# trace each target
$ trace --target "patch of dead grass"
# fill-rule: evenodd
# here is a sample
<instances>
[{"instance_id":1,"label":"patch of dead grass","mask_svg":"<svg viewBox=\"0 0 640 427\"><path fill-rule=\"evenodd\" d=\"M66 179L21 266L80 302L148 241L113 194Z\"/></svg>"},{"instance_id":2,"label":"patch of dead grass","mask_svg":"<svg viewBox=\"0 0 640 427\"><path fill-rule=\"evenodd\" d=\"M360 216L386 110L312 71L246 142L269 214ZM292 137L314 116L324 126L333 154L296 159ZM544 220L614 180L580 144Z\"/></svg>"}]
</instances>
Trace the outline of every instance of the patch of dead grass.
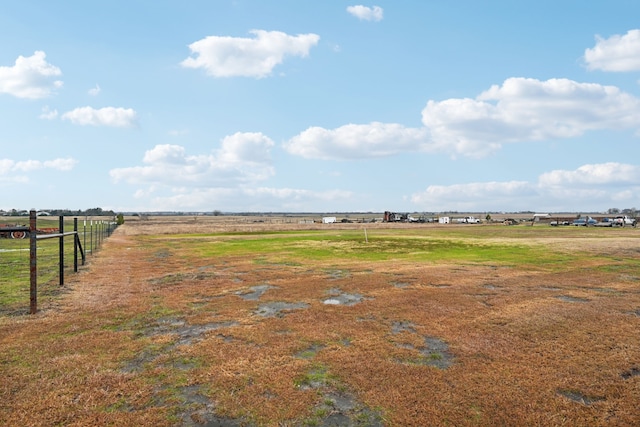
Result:
<instances>
[{"instance_id":1,"label":"patch of dead grass","mask_svg":"<svg viewBox=\"0 0 640 427\"><path fill-rule=\"evenodd\" d=\"M260 264L241 256L206 259L189 257L186 250L171 247L171 231L192 231L192 224L163 224L164 237L154 244L137 236L157 231L142 222L120 228L105 244L88 269L70 281L70 291L62 296L57 306L32 316L0 317L0 423L6 425L180 425L187 419L231 419L254 425L300 425L322 421L318 410L332 393L347 393L386 425L633 425L640 422L640 375L630 375L640 369L640 331L638 271L610 271L599 268L611 260L599 258L564 271L483 265L429 264L400 262L310 261L304 265ZM640 258L628 233L618 239L554 237L540 239L551 251L572 252L586 246L598 254L620 254L634 261ZM440 367L420 362L428 351L429 337L445 343L453 361ZM277 318L256 315L258 305L270 302L305 303L307 308L289 311ZM364 297L361 302L350 306L322 303L335 290ZM255 286L266 286L257 300L241 298ZM190 326L202 326L195 339L183 340ZM248 223L239 228L267 227Z\"/></svg>"}]
</instances>

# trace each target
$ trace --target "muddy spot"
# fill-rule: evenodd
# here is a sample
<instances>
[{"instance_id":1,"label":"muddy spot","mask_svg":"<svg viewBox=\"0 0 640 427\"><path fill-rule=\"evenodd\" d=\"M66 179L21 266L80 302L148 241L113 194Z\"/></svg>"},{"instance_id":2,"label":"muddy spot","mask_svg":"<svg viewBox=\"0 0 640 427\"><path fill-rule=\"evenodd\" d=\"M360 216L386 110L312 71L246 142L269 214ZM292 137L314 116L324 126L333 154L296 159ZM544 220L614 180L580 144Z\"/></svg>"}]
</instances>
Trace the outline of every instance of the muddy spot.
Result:
<instances>
[{"instance_id":1,"label":"muddy spot","mask_svg":"<svg viewBox=\"0 0 640 427\"><path fill-rule=\"evenodd\" d=\"M170 257L171 256L171 252L167 249L160 249L153 254L153 257L159 259L166 259Z\"/></svg>"},{"instance_id":2,"label":"muddy spot","mask_svg":"<svg viewBox=\"0 0 640 427\"><path fill-rule=\"evenodd\" d=\"M254 313L257 315L263 317L282 317L289 312L294 310L305 309L309 307L309 304L305 303L274 302L270 302L272 303L261 304Z\"/></svg>"},{"instance_id":3,"label":"muddy spot","mask_svg":"<svg viewBox=\"0 0 640 427\"><path fill-rule=\"evenodd\" d=\"M412 285L411 284L407 282L391 282L391 285L396 288L403 289L408 287Z\"/></svg>"},{"instance_id":4,"label":"muddy spot","mask_svg":"<svg viewBox=\"0 0 640 427\"><path fill-rule=\"evenodd\" d=\"M174 342L174 346L185 345L191 344L196 341L200 340L206 332L223 328L233 327L238 325L236 321L220 322L216 322L204 324L198 324L192 325L183 320L174 318L167 318L163 319L159 319L157 325L149 330L146 335L150 336L168 334L175 334L179 338Z\"/></svg>"},{"instance_id":5,"label":"muddy spot","mask_svg":"<svg viewBox=\"0 0 640 427\"><path fill-rule=\"evenodd\" d=\"M621 374L621 377L626 380L636 376L640 376L640 368L636 367L634 367L629 370Z\"/></svg>"},{"instance_id":6,"label":"muddy spot","mask_svg":"<svg viewBox=\"0 0 640 427\"><path fill-rule=\"evenodd\" d=\"M147 364L154 362L161 354L165 354L173 350L178 346L185 345L190 345L202 339L204 334L209 331L236 326L239 324L234 321L210 323L199 325L192 325L181 319L171 317L158 319L155 325L143 331L141 335L149 337L163 335L177 335L177 339L171 343L159 348L150 348L144 350L122 368L123 372L135 372L143 370ZM179 369L186 370L191 368L188 364L183 365L178 365L174 366Z\"/></svg>"},{"instance_id":7,"label":"muddy spot","mask_svg":"<svg viewBox=\"0 0 640 427\"><path fill-rule=\"evenodd\" d=\"M359 294L350 294L342 292L340 289L335 289L335 288L328 291L331 296L330 298L324 300L323 303L326 305L342 305L351 306L360 302L365 298Z\"/></svg>"},{"instance_id":8,"label":"muddy spot","mask_svg":"<svg viewBox=\"0 0 640 427\"><path fill-rule=\"evenodd\" d=\"M368 408L358 403L354 397L347 393L328 392L323 395L323 402L316 410L317 413L329 413L317 424L323 427L338 426L364 426L379 427L383 426L381 415Z\"/></svg>"},{"instance_id":9,"label":"muddy spot","mask_svg":"<svg viewBox=\"0 0 640 427\"><path fill-rule=\"evenodd\" d=\"M575 390L571 390L563 389L556 392L561 396L562 396L572 401L583 404L583 405L588 406L594 403L604 400L605 398L588 396L580 392Z\"/></svg>"},{"instance_id":10,"label":"muddy spot","mask_svg":"<svg viewBox=\"0 0 640 427\"><path fill-rule=\"evenodd\" d=\"M454 361L454 357L449 351L448 344L439 338L430 336L424 336L424 346L417 347L410 343L396 342L396 347L413 350L419 353L418 357L402 360L399 362L404 363L433 366L439 369L446 369L452 365ZM392 334L397 335L405 332L413 334L417 333L413 323L404 321L400 321L392 323Z\"/></svg>"},{"instance_id":11,"label":"muddy spot","mask_svg":"<svg viewBox=\"0 0 640 427\"><path fill-rule=\"evenodd\" d=\"M314 344L309 347L295 354L296 359L297 358L306 359L314 359L318 352L325 348L325 346L320 344Z\"/></svg>"},{"instance_id":12,"label":"muddy spot","mask_svg":"<svg viewBox=\"0 0 640 427\"><path fill-rule=\"evenodd\" d=\"M427 336L424 340L426 347L418 349L425 358L424 363L428 365L436 367L440 369L445 369L449 367L453 364L453 355L449 351L448 344L442 340L436 337L431 337Z\"/></svg>"},{"instance_id":13,"label":"muddy spot","mask_svg":"<svg viewBox=\"0 0 640 427\"><path fill-rule=\"evenodd\" d=\"M296 379L296 386L305 390L317 390L321 395L321 401L315 408L313 417L304 421L303 425L330 426L383 426L382 417L376 412L358 402L356 398L347 391L343 389L336 378L332 376L326 367L322 365L315 365L303 376Z\"/></svg>"},{"instance_id":14,"label":"muddy spot","mask_svg":"<svg viewBox=\"0 0 640 427\"><path fill-rule=\"evenodd\" d=\"M265 292L271 289L276 289L277 287L266 284L260 285L251 287L249 292L237 291L235 294L241 297L242 299L247 300L255 301L259 299Z\"/></svg>"},{"instance_id":15,"label":"muddy spot","mask_svg":"<svg viewBox=\"0 0 640 427\"><path fill-rule=\"evenodd\" d=\"M226 343L234 342L233 341L233 337L229 335L221 334L217 334L216 337Z\"/></svg>"},{"instance_id":16,"label":"muddy spot","mask_svg":"<svg viewBox=\"0 0 640 427\"><path fill-rule=\"evenodd\" d=\"M582 303L589 302L589 299L571 296L569 295L562 295L554 297L560 300L565 302L578 303Z\"/></svg>"},{"instance_id":17,"label":"muddy spot","mask_svg":"<svg viewBox=\"0 0 640 427\"><path fill-rule=\"evenodd\" d=\"M185 409L182 413L178 415L182 423L180 424L184 427L240 427L248 424L240 421L217 416L215 414L215 407L209 398L204 394L201 386L194 385L179 388L177 397L183 402L182 405Z\"/></svg>"},{"instance_id":18,"label":"muddy spot","mask_svg":"<svg viewBox=\"0 0 640 427\"><path fill-rule=\"evenodd\" d=\"M335 280L342 279L346 278L350 276L350 272L346 270L336 269L331 269L333 270L329 270L325 271L326 276L327 275L330 280Z\"/></svg>"},{"instance_id":19,"label":"muddy spot","mask_svg":"<svg viewBox=\"0 0 640 427\"><path fill-rule=\"evenodd\" d=\"M404 332L416 333L415 326L413 323L404 321L399 321L397 322L393 322L392 327L392 334L396 335L401 333Z\"/></svg>"}]
</instances>

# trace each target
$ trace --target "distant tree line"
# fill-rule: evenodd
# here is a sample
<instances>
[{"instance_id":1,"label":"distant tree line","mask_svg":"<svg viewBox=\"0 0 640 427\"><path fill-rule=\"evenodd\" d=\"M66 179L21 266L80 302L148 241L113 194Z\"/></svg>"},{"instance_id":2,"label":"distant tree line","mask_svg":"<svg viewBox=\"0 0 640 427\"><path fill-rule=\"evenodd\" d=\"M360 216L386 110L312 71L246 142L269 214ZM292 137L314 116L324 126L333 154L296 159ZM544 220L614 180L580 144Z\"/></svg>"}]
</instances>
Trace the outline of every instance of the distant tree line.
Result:
<instances>
[{"instance_id":1,"label":"distant tree line","mask_svg":"<svg viewBox=\"0 0 640 427\"><path fill-rule=\"evenodd\" d=\"M637 211L635 207L631 208L627 208L623 209L613 208L608 209L607 213L610 215L627 215L635 218L637 215Z\"/></svg>"}]
</instances>

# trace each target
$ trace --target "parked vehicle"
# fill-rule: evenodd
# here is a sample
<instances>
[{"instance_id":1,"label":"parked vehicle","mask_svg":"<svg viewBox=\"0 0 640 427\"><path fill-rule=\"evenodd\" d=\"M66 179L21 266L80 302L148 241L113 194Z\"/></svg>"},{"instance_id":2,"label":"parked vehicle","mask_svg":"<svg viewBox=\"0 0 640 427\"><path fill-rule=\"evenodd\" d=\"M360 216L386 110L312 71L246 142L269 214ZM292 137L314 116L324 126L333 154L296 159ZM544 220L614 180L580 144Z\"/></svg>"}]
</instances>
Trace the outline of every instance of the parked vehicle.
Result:
<instances>
[{"instance_id":1,"label":"parked vehicle","mask_svg":"<svg viewBox=\"0 0 640 427\"><path fill-rule=\"evenodd\" d=\"M481 223L481 220L476 218L472 216L468 216L463 218L458 218L456 221L459 223L473 224L477 224Z\"/></svg>"},{"instance_id":2,"label":"parked vehicle","mask_svg":"<svg viewBox=\"0 0 640 427\"><path fill-rule=\"evenodd\" d=\"M553 220L555 221L550 221L550 226L566 226L571 225L571 222L564 220L559 221Z\"/></svg>"},{"instance_id":3,"label":"parked vehicle","mask_svg":"<svg viewBox=\"0 0 640 427\"><path fill-rule=\"evenodd\" d=\"M600 221L599 221L595 224L593 224L597 227L612 227L614 224L614 219L608 218L604 218Z\"/></svg>"},{"instance_id":4,"label":"parked vehicle","mask_svg":"<svg viewBox=\"0 0 640 427\"><path fill-rule=\"evenodd\" d=\"M635 227L637 223L636 219L628 216L626 215L622 215L620 216L616 216L616 218L612 221L614 221L614 225L619 226L627 226L627 225Z\"/></svg>"},{"instance_id":5,"label":"parked vehicle","mask_svg":"<svg viewBox=\"0 0 640 427\"><path fill-rule=\"evenodd\" d=\"M587 218L579 218L573 221L573 225L576 226L593 226L599 222L590 217L585 217Z\"/></svg>"}]
</instances>

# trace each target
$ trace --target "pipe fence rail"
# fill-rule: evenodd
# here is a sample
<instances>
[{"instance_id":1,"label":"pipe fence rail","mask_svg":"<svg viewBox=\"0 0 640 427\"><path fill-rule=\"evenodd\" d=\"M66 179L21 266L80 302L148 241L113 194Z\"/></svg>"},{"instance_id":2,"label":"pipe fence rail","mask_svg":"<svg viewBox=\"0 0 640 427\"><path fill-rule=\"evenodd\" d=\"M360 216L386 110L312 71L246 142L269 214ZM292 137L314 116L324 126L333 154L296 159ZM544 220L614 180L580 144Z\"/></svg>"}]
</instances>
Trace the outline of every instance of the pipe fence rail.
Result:
<instances>
[{"instance_id":1,"label":"pipe fence rail","mask_svg":"<svg viewBox=\"0 0 640 427\"><path fill-rule=\"evenodd\" d=\"M15 294L21 294L22 289L29 283L30 313L35 314L38 309L38 284L39 278L48 283L58 278L59 288L65 285L65 269L71 269L64 263L73 260L73 272L77 273L79 264L85 265L87 254L92 254L115 229L117 225L115 221L85 219L80 227L78 218L74 217L72 222L63 216L58 217L58 227L39 228L36 210L30 211L28 225L0 225L0 271L1 275L0 280L0 304L10 304L15 301ZM28 266L28 280L25 280L24 269ZM58 244L44 242L56 238ZM28 250L29 254L28 265L24 253ZM67 227L72 227L72 231L66 231ZM26 243L28 239L28 249Z\"/></svg>"}]
</instances>

